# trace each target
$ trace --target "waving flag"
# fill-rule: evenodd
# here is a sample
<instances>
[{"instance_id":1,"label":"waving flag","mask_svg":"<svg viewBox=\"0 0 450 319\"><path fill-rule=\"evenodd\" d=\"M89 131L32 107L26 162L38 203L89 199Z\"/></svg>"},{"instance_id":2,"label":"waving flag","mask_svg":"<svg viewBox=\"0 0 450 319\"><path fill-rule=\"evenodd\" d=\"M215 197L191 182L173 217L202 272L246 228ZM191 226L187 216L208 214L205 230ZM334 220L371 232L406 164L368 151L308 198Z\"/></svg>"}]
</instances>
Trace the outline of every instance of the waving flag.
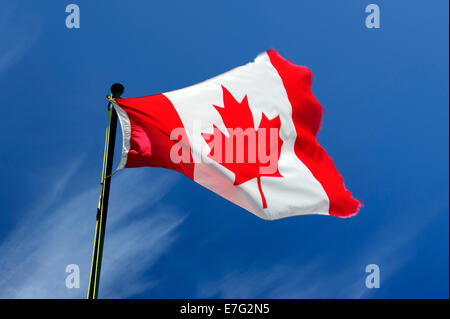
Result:
<instances>
[{"instance_id":1,"label":"waving flag","mask_svg":"<svg viewBox=\"0 0 450 319\"><path fill-rule=\"evenodd\" d=\"M163 167L179 171L203 186L258 216L270 220L302 214L318 214L348 217L358 213L360 204L345 187L343 180L330 158L315 138L321 126L322 108L311 91L312 74L306 67L298 66L286 61L273 49L258 56L255 61L193 86L167 93L137 98L118 98L112 101L119 118L123 135L123 148L119 169L144 166Z\"/></svg>"}]
</instances>

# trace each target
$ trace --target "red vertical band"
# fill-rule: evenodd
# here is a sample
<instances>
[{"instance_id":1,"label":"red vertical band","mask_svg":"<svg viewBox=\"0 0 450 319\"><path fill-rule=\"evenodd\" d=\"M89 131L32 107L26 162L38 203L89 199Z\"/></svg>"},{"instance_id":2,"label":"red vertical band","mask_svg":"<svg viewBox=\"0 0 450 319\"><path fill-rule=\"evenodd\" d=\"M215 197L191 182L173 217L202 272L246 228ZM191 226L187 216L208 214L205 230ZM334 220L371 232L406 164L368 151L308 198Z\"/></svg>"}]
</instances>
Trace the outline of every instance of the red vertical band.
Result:
<instances>
[{"instance_id":1,"label":"red vertical band","mask_svg":"<svg viewBox=\"0 0 450 319\"><path fill-rule=\"evenodd\" d=\"M358 213L361 203L357 200L353 198L351 193L345 187L343 179L337 170L332 160L322 147L317 142L316 137L321 125L323 110L321 105L314 96L311 89L312 79L312 73L308 68L296 65L286 60L282 57L274 50L269 50L267 53L270 59L271 63L278 72L281 78L289 99L292 109L292 116L297 135L294 148L297 157L306 165L313 175L320 183L324 189L330 201L329 214L341 217L349 217Z\"/></svg>"},{"instance_id":2,"label":"red vertical band","mask_svg":"<svg viewBox=\"0 0 450 319\"><path fill-rule=\"evenodd\" d=\"M149 96L136 98L115 99L119 106L126 112L129 119L131 128L130 147L125 167L140 167L144 166L161 167L172 169L180 172L193 179L194 175L194 165L190 149L190 145L182 122L171 101L163 94ZM174 163L170 157L170 152L172 148L176 143L183 143L183 147L189 151L190 161L186 162ZM177 136L177 140L171 140L170 135L175 128L181 128L183 133L182 136Z\"/></svg>"}]
</instances>

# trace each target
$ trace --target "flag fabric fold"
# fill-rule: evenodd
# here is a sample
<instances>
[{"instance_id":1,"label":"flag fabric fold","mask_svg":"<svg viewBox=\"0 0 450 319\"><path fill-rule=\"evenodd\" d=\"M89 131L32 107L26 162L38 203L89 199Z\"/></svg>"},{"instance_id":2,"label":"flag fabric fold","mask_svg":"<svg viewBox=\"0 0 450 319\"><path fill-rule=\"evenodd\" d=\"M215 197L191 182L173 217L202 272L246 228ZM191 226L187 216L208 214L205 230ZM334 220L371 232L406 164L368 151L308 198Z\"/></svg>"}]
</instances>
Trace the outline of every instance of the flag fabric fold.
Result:
<instances>
[{"instance_id":1,"label":"flag fabric fold","mask_svg":"<svg viewBox=\"0 0 450 319\"><path fill-rule=\"evenodd\" d=\"M120 121L123 138L122 156L118 169L148 166L168 168L182 173L208 189L262 218L270 220L302 214L317 214L349 217L357 214L360 204L345 187L343 179L328 155L315 138L321 125L323 110L311 91L312 73L308 68L296 65L284 59L273 49L260 55L252 62L190 87L166 93L136 98L120 98L112 101Z\"/></svg>"}]
</instances>

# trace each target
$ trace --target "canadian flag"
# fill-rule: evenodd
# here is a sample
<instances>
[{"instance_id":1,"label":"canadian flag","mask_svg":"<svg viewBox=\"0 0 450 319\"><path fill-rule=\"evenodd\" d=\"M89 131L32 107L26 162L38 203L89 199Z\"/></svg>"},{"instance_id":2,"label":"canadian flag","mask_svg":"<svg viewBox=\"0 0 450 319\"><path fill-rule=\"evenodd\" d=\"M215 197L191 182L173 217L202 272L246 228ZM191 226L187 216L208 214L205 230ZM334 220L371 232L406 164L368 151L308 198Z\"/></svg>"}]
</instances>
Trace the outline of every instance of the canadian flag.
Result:
<instances>
[{"instance_id":1,"label":"canadian flag","mask_svg":"<svg viewBox=\"0 0 450 319\"><path fill-rule=\"evenodd\" d=\"M122 156L118 169L144 166L163 167L179 171L210 190L262 218L272 220L295 215L310 214L334 215L340 217L349 217L358 213L360 204L345 187L343 180L330 158L315 138L320 128L323 110L311 91L312 73L308 68L295 65L281 57L276 51L270 50L261 54L252 62L190 87L166 93L136 98L118 98L112 101L120 121L123 138Z\"/></svg>"}]
</instances>

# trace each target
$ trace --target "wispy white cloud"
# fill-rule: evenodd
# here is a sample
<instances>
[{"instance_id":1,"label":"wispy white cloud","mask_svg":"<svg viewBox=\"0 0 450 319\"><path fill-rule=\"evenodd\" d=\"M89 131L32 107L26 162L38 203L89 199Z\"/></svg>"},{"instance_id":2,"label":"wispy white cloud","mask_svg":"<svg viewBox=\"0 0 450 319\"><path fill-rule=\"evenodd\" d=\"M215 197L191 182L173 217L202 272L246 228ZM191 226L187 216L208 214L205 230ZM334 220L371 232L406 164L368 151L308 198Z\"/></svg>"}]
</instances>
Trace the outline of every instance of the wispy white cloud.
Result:
<instances>
[{"instance_id":1,"label":"wispy white cloud","mask_svg":"<svg viewBox=\"0 0 450 319\"><path fill-rule=\"evenodd\" d=\"M429 224L436 216L447 211L445 199L429 210L427 214L415 217L411 216L407 222L401 216L387 227L375 232L373 236L369 237L368 243L355 253L353 258L339 265L333 262L332 258L323 255L307 262L302 264L297 264L292 260L282 260L274 261L272 265L263 267L257 264L229 272L220 279L207 282L200 282L197 291L197 298L323 298L371 298L378 289L368 289L365 285L366 274L365 269L366 265L374 263L380 265L381 281L382 287L389 285L389 279L402 269L412 256L411 246L417 237ZM401 236L399 236L399 229L401 229Z\"/></svg>"},{"instance_id":2,"label":"wispy white cloud","mask_svg":"<svg viewBox=\"0 0 450 319\"><path fill-rule=\"evenodd\" d=\"M69 182L80 168L81 160L77 160L68 166L67 173L56 181L52 190L29 212L25 214L17 226L0 246L0 298L84 298L88 284L98 195L98 184L79 192L74 192L68 188ZM170 207L164 207L158 202L174 183L176 178L169 174L150 175L149 171L144 168L120 172L113 177L103 260L100 295L105 298L114 297L129 297L151 287L157 282L143 279L145 273L161 254L165 252L176 238L175 230L185 218ZM68 289L65 285L65 279L68 274L64 270L68 264L76 264L80 266L81 288ZM151 206L155 208L150 211L142 208Z\"/></svg>"},{"instance_id":3,"label":"wispy white cloud","mask_svg":"<svg viewBox=\"0 0 450 319\"><path fill-rule=\"evenodd\" d=\"M2 10L0 10L0 37L2 40L0 43L0 74L13 64L18 62L25 54L36 42L40 35L42 30L41 23L38 17L24 10L19 10L17 2L9 1L2 4Z\"/></svg>"},{"instance_id":4,"label":"wispy white cloud","mask_svg":"<svg viewBox=\"0 0 450 319\"><path fill-rule=\"evenodd\" d=\"M415 215L410 213L408 217L400 215L393 222L379 230L372 236L368 244L359 254L355 262L359 263L364 267L369 264L376 263L380 268L381 286L389 285L389 280L409 262L413 256L414 250L414 245L418 236L425 231L431 222L441 214L448 214L448 200L439 198L433 200L430 199L426 204L427 208L422 210L418 209L421 213ZM370 298L377 289L367 289L364 283L357 278L352 283L348 284L348 294L344 297L349 298ZM351 278L348 272L344 275Z\"/></svg>"},{"instance_id":5,"label":"wispy white cloud","mask_svg":"<svg viewBox=\"0 0 450 319\"><path fill-rule=\"evenodd\" d=\"M292 267L291 263L284 261L280 261L268 268L262 269L257 266L249 267L234 271L226 275L218 281L208 282L200 286L197 297L202 298L258 298L308 298L317 292L316 287L311 281L313 277L317 278L316 273L319 266L315 261L297 268Z\"/></svg>"}]
</instances>

